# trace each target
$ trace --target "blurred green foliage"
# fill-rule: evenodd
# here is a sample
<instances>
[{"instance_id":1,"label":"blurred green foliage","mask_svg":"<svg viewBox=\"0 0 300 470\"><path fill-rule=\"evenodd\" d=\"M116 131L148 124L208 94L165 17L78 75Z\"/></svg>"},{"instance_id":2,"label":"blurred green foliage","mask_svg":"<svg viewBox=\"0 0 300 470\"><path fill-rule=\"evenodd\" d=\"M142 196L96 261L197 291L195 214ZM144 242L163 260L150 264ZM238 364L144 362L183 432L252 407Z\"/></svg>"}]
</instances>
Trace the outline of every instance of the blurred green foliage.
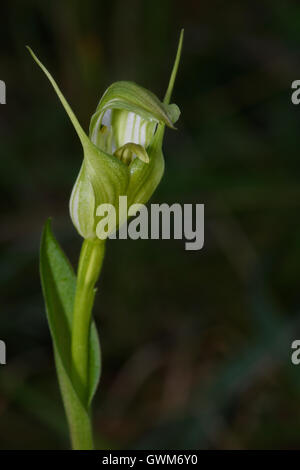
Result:
<instances>
[{"instance_id":1,"label":"blurred green foliage","mask_svg":"<svg viewBox=\"0 0 300 470\"><path fill-rule=\"evenodd\" d=\"M0 449L67 448L68 440L65 419L56 380L50 338L45 316L38 274L38 250L41 228L47 217L53 216L55 233L75 265L81 242L69 219L68 200L82 158L80 145L69 122L52 89L25 50L28 43L53 74L86 129L102 92L115 80L133 80L163 97L174 56L180 28L185 27L184 51L173 98L182 111L177 132L167 132L165 143L166 173L152 201L205 203L206 239L203 251L186 252L182 241L109 241L95 309L103 351L103 378L94 403L97 448L196 449L300 448L300 369L290 363L291 342L299 336L300 227L297 216L300 204L299 109L290 103L291 81L300 78L300 5L294 1L184 1L63 1L43 2L18 0L1 5L0 56L0 77L7 84L7 105L0 107L0 153L1 235L0 292L1 297L0 338L7 342L7 365L0 368Z\"/></svg>"}]
</instances>

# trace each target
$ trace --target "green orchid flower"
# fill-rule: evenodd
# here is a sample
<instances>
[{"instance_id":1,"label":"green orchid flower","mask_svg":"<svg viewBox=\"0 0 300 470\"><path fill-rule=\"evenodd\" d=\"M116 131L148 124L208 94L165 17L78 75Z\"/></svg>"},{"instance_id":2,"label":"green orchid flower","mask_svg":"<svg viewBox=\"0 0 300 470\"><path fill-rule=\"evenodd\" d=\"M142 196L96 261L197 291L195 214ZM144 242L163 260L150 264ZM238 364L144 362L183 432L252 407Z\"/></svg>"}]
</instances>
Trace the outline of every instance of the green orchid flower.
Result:
<instances>
[{"instance_id":1,"label":"green orchid flower","mask_svg":"<svg viewBox=\"0 0 300 470\"><path fill-rule=\"evenodd\" d=\"M146 203L152 195L160 181L164 171L164 160L162 150L162 144L165 125L174 130L174 124L180 116L179 108L174 104L168 104L176 76L182 45L182 33L166 97L163 103L151 92L132 82L122 81L112 84L103 95L90 122L89 137L83 130L76 117L50 73L29 48L31 55L47 76L69 116L83 147L84 158L70 198L70 215L74 225L81 236L86 239L93 239L97 238L96 229L100 217L95 214L99 205L107 203L111 204L118 210L119 196L127 196L129 205L136 203Z\"/></svg>"}]
</instances>

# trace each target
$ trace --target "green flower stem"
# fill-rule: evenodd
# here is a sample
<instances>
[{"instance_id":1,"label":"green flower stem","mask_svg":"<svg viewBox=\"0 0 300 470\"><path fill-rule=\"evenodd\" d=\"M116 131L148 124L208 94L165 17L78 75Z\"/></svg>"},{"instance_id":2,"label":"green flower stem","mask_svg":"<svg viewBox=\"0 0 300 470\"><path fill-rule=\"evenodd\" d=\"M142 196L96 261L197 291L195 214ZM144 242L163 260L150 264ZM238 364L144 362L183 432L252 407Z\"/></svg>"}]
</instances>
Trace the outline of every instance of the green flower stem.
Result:
<instances>
[{"instance_id":1,"label":"green flower stem","mask_svg":"<svg viewBox=\"0 0 300 470\"><path fill-rule=\"evenodd\" d=\"M80 255L77 278L76 292L73 315L72 337L71 342L72 374L73 380L80 397L83 403L87 404L87 395L89 376L89 363L88 350L92 308L96 290L94 286L98 279L101 270L105 249L105 242L98 239L86 239L83 243Z\"/></svg>"}]
</instances>

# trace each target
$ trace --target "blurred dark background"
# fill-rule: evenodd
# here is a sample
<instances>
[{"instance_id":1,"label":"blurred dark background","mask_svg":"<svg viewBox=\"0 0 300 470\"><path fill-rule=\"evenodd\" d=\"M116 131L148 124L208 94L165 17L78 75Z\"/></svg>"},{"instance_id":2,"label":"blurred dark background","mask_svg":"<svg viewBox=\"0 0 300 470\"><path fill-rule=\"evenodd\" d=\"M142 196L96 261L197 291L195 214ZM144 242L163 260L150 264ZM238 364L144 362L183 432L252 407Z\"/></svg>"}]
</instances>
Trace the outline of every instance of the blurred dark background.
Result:
<instances>
[{"instance_id":1,"label":"blurred dark background","mask_svg":"<svg viewBox=\"0 0 300 470\"><path fill-rule=\"evenodd\" d=\"M7 344L7 366L0 366L0 449L61 449L69 447L66 423L56 379L51 343L45 315L38 270L38 251L41 229L47 217L52 215L54 232L75 266L81 241L69 219L68 201L82 158L81 147L68 118L49 84L24 47L28 43L54 75L85 129L103 91L115 80L133 80L163 97L175 54L180 28L185 27L184 49L173 98L182 111L177 132L167 132L164 144L167 171L151 202L205 203L205 247L199 252L185 251L183 241L109 241L95 309L103 353L103 375L94 405L97 448L192 449L300 449L300 368L291 364L291 341L300 338L300 225L298 219L300 204L300 108L291 104L291 81L300 78L300 3L295 1L173 1L169 0L55 1L17 1L1 3L0 56L0 78L7 83L7 104L0 106L1 286L0 338Z\"/></svg>"}]
</instances>

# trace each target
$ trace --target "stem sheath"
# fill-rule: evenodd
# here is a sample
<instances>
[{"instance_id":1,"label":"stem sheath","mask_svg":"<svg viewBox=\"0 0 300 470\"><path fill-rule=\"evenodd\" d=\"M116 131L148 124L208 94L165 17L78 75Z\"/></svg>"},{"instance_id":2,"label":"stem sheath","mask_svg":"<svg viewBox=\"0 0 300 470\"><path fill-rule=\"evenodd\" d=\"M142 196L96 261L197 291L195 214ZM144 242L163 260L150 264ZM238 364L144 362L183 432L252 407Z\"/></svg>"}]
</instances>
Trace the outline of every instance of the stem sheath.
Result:
<instances>
[{"instance_id":1,"label":"stem sheath","mask_svg":"<svg viewBox=\"0 0 300 470\"><path fill-rule=\"evenodd\" d=\"M73 378L75 384L83 403L87 404L87 397L89 378L89 346L89 341L91 318L92 309L96 290L94 286L98 279L101 270L105 249L105 242L99 239L93 240L86 239L83 243L80 255L78 270L76 291L73 316L71 351Z\"/></svg>"}]
</instances>

